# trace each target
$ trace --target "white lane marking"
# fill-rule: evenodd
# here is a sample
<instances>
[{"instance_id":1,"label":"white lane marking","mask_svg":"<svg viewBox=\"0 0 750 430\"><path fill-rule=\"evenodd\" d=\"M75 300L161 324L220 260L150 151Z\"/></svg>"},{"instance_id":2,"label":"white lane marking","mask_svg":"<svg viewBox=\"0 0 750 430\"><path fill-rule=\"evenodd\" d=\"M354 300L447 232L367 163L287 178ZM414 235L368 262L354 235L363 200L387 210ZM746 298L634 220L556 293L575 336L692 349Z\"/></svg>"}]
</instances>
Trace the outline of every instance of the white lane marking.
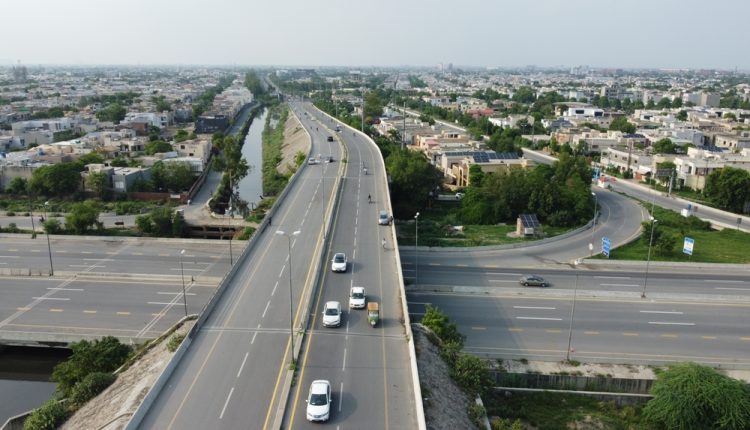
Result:
<instances>
[{"instance_id":1,"label":"white lane marking","mask_svg":"<svg viewBox=\"0 0 750 430\"><path fill-rule=\"evenodd\" d=\"M342 408L343 397L342 392L343 394L343 383L342 381L340 385L339 398L339 406L338 411L341 412Z\"/></svg>"},{"instance_id":2,"label":"white lane marking","mask_svg":"<svg viewBox=\"0 0 750 430\"><path fill-rule=\"evenodd\" d=\"M641 310L640 313L653 314L666 314L683 315L684 313L680 311L657 311Z\"/></svg>"},{"instance_id":3,"label":"white lane marking","mask_svg":"<svg viewBox=\"0 0 750 430\"><path fill-rule=\"evenodd\" d=\"M282 267L278 276L280 278L282 275L285 269L285 265L283 266Z\"/></svg>"},{"instance_id":4,"label":"white lane marking","mask_svg":"<svg viewBox=\"0 0 750 430\"><path fill-rule=\"evenodd\" d=\"M249 351L248 353L247 351L243 359L240 367L237 373L237 376L235 377L239 378L243 369L247 359L249 355ZM256 333L257 335L257 332Z\"/></svg>"},{"instance_id":5,"label":"white lane marking","mask_svg":"<svg viewBox=\"0 0 750 430\"><path fill-rule=\"evenodd\" d=\"M52 287L48 287L47 290L60 291L84 291L84 289L80 288L72 288Z\"/></svg>"},{"instance_id":6,"label":"white lane marking","mask_svg":"<svg viewBox=\"0 0 750 430\"><path fill-rule=\"evenodd\" d=\"M742 284L745 282L741 280L712 280L708 279L703 281L706 282L723 283L738 284Z\"/></svg>"},{"instance_id":7,"label":"white lane marking","mask_svg":"<svg viewBox=\"0 0 750 430\"><path fill-rule=\"evenodd\" d=\"M593 278L604 279L631 279L631 277L613 276L596 276Z\"/></svg>"},{"instance_id":8,"label":"white lane marking","mask_svg":"<svg viewBox=\"0 0 750 430\"><path fill-rule=\"evenodd\" d=\"M345 371L346 366L347 348L344 349L343 360L342 367L342 371Z\"/></svg>"},{"instance_id":9,"label":"white lane marking","mask_svg":"<svg viewBox=\"0 0 750 430\"><path fill-rule=\"evenodd\" d=\"M409 301L408 304L413 305L430 305L433 303L429 302L415 302Z\"/></svg>"},{"instance_id":10,"label":"white lane marking","mask_svg":"<svg viewBox=\"0 0 750 430\"><path fill-rule=\"evenodd\" d=\"M255 343L254 342L258 333L258 331L257 330L254 334L252 339L251 340L251 345ZM258 323L257 329L260 329L261 327L260 323L259 325Z\"/></svg>"},{"instance_id":11,"label":"white lane marking","mask_svg":"<svg viewBox=\"0 0 750 430\"><path fill-rule=\"evenodd\" d=\"M356 247L353 251L352 259L355 260L356 260Z\"/></svg>"},{"instance_id":12,"label":"white lane marking","mask_svg":"<svg viewBox=\"0 0 750 430\"><path fill-rule=\"evenodd\" d=\"M84 268L104 268L107 266L97 265L87 265L83 264L85 265L68 265L69 267Z\"/></svg>"},{"instance_id":13,"label":"white lane marking","mask_svg":"<svg viewBox=\"0 0 750 430\"><path fill-rule=\"evenodd\" d=\"M181 295L184 293L180 292L157 292L157 294L162 295ZM197 294L195 293L185 293L185 295L191 296L195 296Z\"/></svg>"},{"instance_id":14,"label":"white lane marking","mask_svg":"<svg viewBox=\"0 0 750 430\"><path fill-rule=\"evenodd\" d=\"M32 297L32 299L37 300L49 300L64 301L68 301L71 299L69 298L65 298L47 297Z\"/></svg>"},{"instance_id":15,"label":"white lane marking","mask_svg":"<svg viewBox=\"0 0 750 430\"><path fill-rule=\"evenodd\" d=\"M219 418L220 419L222 419L229 402L229 400L230 400L234 390L234 387L232 387L228 395L221 412Z\"/></svg>"},{"instance_id":16,"label":"white lane marking","mask_svg":"<svg viewBox=\"0 0 750 430\"><path fill-rule=\"evenodd\" d=\"M202 272L206 270L204 267L204 269L196 268L172 268L169 270L176 271L195 271ZM105 266L100 266L103 267Z\"/></svg>"},{"instance_id":17,"label":"white lane marking","mask_svg":"<svg viewBox=\"0 0 750 430\"><path fill-rule=\"evenodd\" d=\"M114 259L110 259L106 258L102 259L84 258L83 261L95 261L99 262L110 261L115 261Z\"/></svg>"},{"instance_id":18,"label":"white lane marking","mask_svg":"<svg viewBox=\"0 0 750 430\"><path fill-rule=\"evenodd\" d=\"M557 321L562 321L562 319L560 318L555 318L535 317L516 317L516 319L527 320L538 320Z\"/></svg>"},{"instance_id":19,"label":"white lane marking","mask_svg":"<svg viewBox=\"0 0 750 430\"><path fill-rule=\"evenodd\" d=\"M740 288L722 287L717 287L714 289L719 290L724 290L741 291L750 291L750 288Z\"/></svg>"},{"instance_id":20,"label":"white lane marking","mask_svg":"<svg viewBox=\"0 0 750 430\"><path fill-rule=\"evenodd\" d=\"M516 280L500 280L490 279L489 282L496 282L513 283L518 283L518 281Z\"/></svg>"},{"instance_id":21,"label":"white lane marking","mask_svg":"<svg viewBox=\"0 0 750 430\"><path fill-rule=\"evenodd\" d=\"M514 309L527 309L546 310L554 310L557 308L555 307L543 307L525 306L513 306Z\"/></svg>"},{"instance_id":22,"label":"white lane marking","mask_svg":"<svg viewBox=\"0 0 750 430\"><path fill-rule=\"evenodd\" d=\"M263 312L262 317L263 318L264 318L268 309L270 305L270 299L267 303L267 304Z\"/></svg>"},{"instance_id":23,"label":"white lane marking","mask_svg":"<svg viewBox=\"0 0 750 430\"><path fill-rule=\"evenodd\" d=\"M271 296L274 296L276 290L279 284L279 283L277 280L272 291Z\"/></svg>"},{"instance_id":24,"label":"white lane marking","mask_svg":"<svg viewBox=\"0 0 750 430\"><path fill-rule=\"evenodd\" d=\"M495 275L499 275L518 276L522 276L522 274L520 273L515 273L497 272L489 272L490 274ZM412 263L407 263L406 264L410 264ZM403 262L402 265L405 264Z\"/></svg>"},{"instance_id":25,"label":"white lane marking","mask_svg":"<svg viewBox=\"0 0 750 430\"><path fill-rule=\"evenodd\" d=\"M689 326L693 326L696 324L694 323L690 323L670 322L648 322L648 324L657 325L670 325Z\"/></svg>"},{"instance_id":26,"label":"white lane marking","mask_svg":"<svg viewBox=\"0 0 750 430\"><path fill-rule=\"evenodd\" d=\"M179 302L147 302L147 304L151 305L174 306L172 305L182 304Z\"/></svg>"},{"instance_id":27,"label":"white lane marking","mask_svg":"<svg viewBox=\"0 0 750 430\"><path fill-rule=\"evenodd\" d=\"M640 287L640 285L636 284L618 284L606 283L602 283L601 286L605 286L622 287Z\"/></svg>"},{"instance_id":28,"label":"white lane marking","mask_svg":"<svg viewBox=\"0 0 750 430\"><path fill-rule=\"evenodd\" d=\"M0 255L0 258L13 258L17 259L21 257L17 256L10 256Z\"/></svg>"}]
</instances>

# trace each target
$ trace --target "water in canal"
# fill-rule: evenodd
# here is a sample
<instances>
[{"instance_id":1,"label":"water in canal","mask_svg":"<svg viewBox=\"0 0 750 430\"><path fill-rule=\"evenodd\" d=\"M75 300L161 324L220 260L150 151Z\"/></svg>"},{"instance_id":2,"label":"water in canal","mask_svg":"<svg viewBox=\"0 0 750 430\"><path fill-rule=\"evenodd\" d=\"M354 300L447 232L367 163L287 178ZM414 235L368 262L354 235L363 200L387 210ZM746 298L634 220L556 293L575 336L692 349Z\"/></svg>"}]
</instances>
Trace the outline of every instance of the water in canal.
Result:
<instances>
[{"instance_id":1,"label":"water in canal","mask_svg":"<svg viewBox=\"0 0 750 430\"><path fill-rule=\"evenodd\" d=\"M69 357L71 351L66 349L22 347L12 347L0 347L0 400L0 425L11 417L38 407L48 400L52 398L55 390L55 384L48 381L54 366Z\"/></svg>"},{"instance_id":2,"label":"water in canal","mask_svg":"<svg viewBox=\"0 0 750 430\"><path fill-rule=\"evenodd\" d=\"M246 177L241 180L238 186L239 197L248 203L248 208L251 209L260 201L263 190L262 185L262 134L265 126L266 118L268 111L264 109L253 120L245 137L242 149L243 158L246 160L250 168Z\"/></svg>"}]
</instances>

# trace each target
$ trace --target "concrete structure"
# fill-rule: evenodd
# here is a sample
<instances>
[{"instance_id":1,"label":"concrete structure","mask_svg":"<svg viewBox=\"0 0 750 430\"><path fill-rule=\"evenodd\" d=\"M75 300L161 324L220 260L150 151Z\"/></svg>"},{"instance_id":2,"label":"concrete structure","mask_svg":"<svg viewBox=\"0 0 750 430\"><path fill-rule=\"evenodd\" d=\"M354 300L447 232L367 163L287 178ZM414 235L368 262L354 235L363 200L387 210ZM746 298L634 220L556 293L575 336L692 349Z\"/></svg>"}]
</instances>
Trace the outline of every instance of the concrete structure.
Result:
<instances>
[{"instance_id":1,"label":"concrete structure","mask_svg":"<svg viewBox=\"0 0 750 430\"><path fill-rule=\"evenodd\" d=\"M195 132L210 134L218 132L224 132L229 125L229 118L223 114L207 114L199 116L196 121Z\"/></svg>"},{"instance_id":2,"label":"concrete structure","mask_svg":"<svg viewBox=\"0 0 750 430\"><path fill-rule=\"evenodd\" d=\"M134 183L138 180L146 180L150 179L150 168L128 167L114 167L112 174L112 188L117 192L128 192Z\"/></svg>"}]
</instances>

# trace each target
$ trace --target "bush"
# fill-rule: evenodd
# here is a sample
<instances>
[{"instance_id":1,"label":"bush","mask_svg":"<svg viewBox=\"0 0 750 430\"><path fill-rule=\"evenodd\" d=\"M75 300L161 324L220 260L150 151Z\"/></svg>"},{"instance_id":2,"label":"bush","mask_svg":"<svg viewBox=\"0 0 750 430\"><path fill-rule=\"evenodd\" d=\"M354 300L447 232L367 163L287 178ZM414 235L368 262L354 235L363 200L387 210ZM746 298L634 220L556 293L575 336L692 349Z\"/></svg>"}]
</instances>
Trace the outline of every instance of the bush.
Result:
<instances>
[{"instance_id":1,"label":"bush","mask_svg":"<svg viewBox=\"0 0 750 430\"><path fill-rule=\"evenodd\" d=\"M478 357L465 353L459 353L452 371L452 377L464 391L473 396L483 393L491 385L489 372L487 363Z\"/></svg>"},{"instance_id":2,"label":"bush","mask_svg":"<svg viewBox=\"0 0 750 430\"><path fill-rule=\"evenodd\" d=\"M6 216L11 217L15 216L16 215L15 212L11 211L7 211L9 212L6 212Z\"/></svg>"},{"instance_id":3,"label":"bush","mask_svg":"<svg viewBox=\"0 0 750 430\"><path fill-rule=\"evenodd\" d=\"M184 334L174 334L169 340L167 344L167 348L169 352L174 352L179 347L183 340L184 340L185 336Z\"/></svg>"},{"instance_id":4,"label":"bush","mask_svg":"<svg viewBox=\"0 0 750 430\"><path fill-rule=\"evenodd\" d=\"M55 430L67 417L67 410L63 404L53 398L39 408L33 411L24 423L23 430Z\"/></svg>"},{"instance_id":5,"label":"bush","mask_svg":"<svg viewBox=\"0 0 750 430\"><path fill-rule=\"evenodd\" d=\"M62 225L59 220L55 219L47 219L43 224L44 230L49 234L59 234L64 232Z\"/></svg>"},{"instance_id":6,"label":"bush","mask_svg":"<svg viewBox=\"0 0 750 430\"><path fill-rule=\"evenodd\" d=\"M75 385L71 391L70 400L75 406L81 406L96 396L103 391L115 381L116 377L113 373L107 372L95 372L89 374L82 380Z\"/></svg>"},{"instance_id":7,"label":"bush","mask_svg":"<svg viewBox=\"0 0 750 430\"><path fill-rule=\"evenodd\" d=\"M486 415L486 411L484 407L476 403L472 403L468 408L467 412L470 420L474 423L479 427L483 427L483 419Z\"/></svg>"},{"instance_id":8,"label":"bush","mask_svg":"<svg viewBox=\"0 0 750 430\"><path fill-rule=\"evenodd\" d=\"M239 240L248 240L256 230L254 227L245 227L245 228L241 234L236 238Z\"/></svg>"},{"instance_id":9,"label":"bush","mask_svg":"<svg viewBox=\"0 0 750 430\"><path fill-rule=\"evenodd\" d=\"M112 372L122 365L127 359L131 351L129 347L120 343L118 339L108 336L92 342L85 340L73 343L71 347L73 353L68 360L55 366L51 379L57 383L57 390L64 397L69 397L74 386L81 381L88 375L95 372Z\"/></svg>"},{"instance_id":10,"label":"bush","mask_svg":"<svg viewBox=\"0 0 750 430\"><path fill-rule=\"evenodd\" d=\"M454 342L461 346L463 345L464 336L459 332L455 323L451 323L446 315L437 308L427 304L426 311L421 321L422 324L429 328L445 343Z\"/></svg>"}]
</instances>

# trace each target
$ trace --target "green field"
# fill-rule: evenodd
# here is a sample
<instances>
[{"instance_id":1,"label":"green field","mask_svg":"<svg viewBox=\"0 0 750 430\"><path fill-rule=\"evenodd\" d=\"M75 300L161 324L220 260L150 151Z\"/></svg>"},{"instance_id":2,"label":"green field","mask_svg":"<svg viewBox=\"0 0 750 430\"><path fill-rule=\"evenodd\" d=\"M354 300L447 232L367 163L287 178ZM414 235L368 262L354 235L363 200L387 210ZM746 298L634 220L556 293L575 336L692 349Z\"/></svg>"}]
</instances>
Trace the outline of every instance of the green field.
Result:
<instances>
[{"instance_id":1,"label":"green field","mask_svg":"<svg viewBox=\"0 0 750 430\"><path fill-rule=\"evenodd\" d=\"M676 212L655 206L654 215L658 222L656 226L675 238L675 246L671 253L660 252L652 246L651 261L684 262L726 263L745 264L750 263L750 234L731 229L725 229L720 231L702 228L695 220L686 219ZM648 252L648 239L641 238L632 243L611 251L610 259L621 260L646 260ZM682 253L684 237L689 237L695 240L692 257ZM605 258L602 254L593 258Z\"/></svg>"}]
</instances>

